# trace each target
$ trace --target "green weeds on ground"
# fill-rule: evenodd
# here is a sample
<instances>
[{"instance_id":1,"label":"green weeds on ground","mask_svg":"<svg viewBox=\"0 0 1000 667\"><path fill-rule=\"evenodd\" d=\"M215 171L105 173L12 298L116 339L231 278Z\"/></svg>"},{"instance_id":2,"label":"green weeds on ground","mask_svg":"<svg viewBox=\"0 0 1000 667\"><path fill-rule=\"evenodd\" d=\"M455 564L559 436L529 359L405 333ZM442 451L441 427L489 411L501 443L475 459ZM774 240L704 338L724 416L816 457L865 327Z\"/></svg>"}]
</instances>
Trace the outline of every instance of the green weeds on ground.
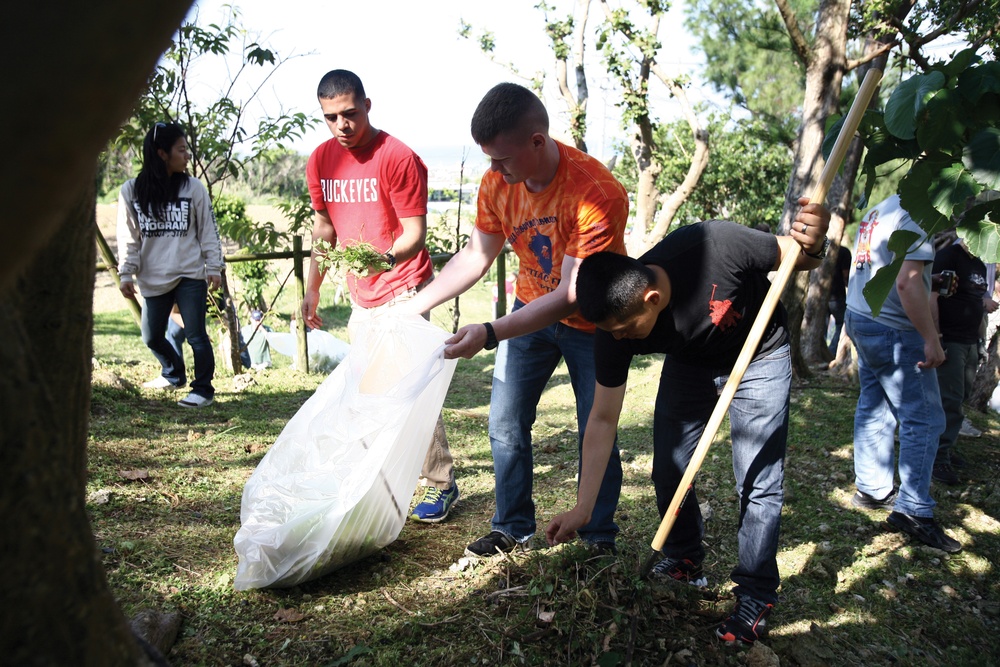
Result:
<instances>
[{"instance_id":1,"label":"green weeds on ground","mask_svg":"<svg viewBox=\"0 0 1000 667\"><path fill-rule=\"evenodd\" d=\"M535 489L539 533L532 551L478 564L462 560L464 546L487 532L493 509L493 478L487 424L492 352L459 363L444 412L462 497L448 521L438 525L406 524L398 540L379 554L292 589L235 592L232 585L237 560L231 541L238 528L242 486L284 425L324 378L293 372L287 359L275 356L278 367L255 374L251 385L237 392L232 377L220 374L215 405L202 410L185 410L173 404L180 396L140 388L158 370L125 311L95 314L95 366L88 468L88 506L98 547L111 587L128 616L143 608L181 612L181 635L168 657L174 665L621 665L758 665L773 652L784 665L996 665L1000 580L995 561L1000 549L1000 493L997 415L971 414L985 436L959 443L971 465L966 485L935 488L939 519L966 547L957 556L931 550L884 529L884 513L853 509L852 426L857 389L822 375L794 387L780 566L783 582L770 636L752 651L718 644L712 630L732 604L728 575L736 560L736 500L725 425L697 478L698 497L706 511L708 590L644 580L637 576L658 523L650 480L652 408L659 370L657 359L642 359L633 370L620 437L625 473L618 523L621 528L618 558L596 557L578 544L543 549L541 533L549 518L573 505L577 459L574 404L566 370L561 366L542 400L535 430ZM322 313L329 330L346 340L347 307L326 305ZM486 306L462 301L468 322L487 318Z\"/></svg>"}]
</instances>

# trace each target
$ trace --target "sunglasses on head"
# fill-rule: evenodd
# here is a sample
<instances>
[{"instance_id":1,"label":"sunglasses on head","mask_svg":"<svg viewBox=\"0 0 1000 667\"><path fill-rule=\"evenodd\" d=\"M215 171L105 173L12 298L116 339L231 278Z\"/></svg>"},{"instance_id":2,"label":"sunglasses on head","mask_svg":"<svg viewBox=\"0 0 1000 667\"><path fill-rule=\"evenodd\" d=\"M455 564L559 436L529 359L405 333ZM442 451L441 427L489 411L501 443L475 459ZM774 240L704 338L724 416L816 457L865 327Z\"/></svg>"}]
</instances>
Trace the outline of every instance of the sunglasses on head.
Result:
<instances>
[{"instance_id":1,"label":"sunglasses on head","mask_svg":"<svg viewBox=\"0 0 1000 667\"><path fill-rule=\"evenodd\" d=\"M153 135L153 140L155 144L157 140L157 135L158 131L162 129L166 129L167 124L163 122L158 122L154 124Z\"/></svg>"}]
</instances>

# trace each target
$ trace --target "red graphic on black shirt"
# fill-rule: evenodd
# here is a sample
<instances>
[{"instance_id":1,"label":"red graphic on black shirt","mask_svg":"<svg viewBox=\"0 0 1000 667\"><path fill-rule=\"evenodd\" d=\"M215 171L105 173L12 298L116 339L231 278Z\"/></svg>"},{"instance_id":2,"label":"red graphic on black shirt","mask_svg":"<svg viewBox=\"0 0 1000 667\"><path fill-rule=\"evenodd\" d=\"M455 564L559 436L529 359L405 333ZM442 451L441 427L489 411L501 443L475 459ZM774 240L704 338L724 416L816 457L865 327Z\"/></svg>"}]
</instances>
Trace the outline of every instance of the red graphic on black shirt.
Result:
<instances>
[{"instance_id":1,"label":"red graphic on black shirt","mask_svg":"<svg viewBox=\"0 0 1000 667\"><path fill-rule=\"evenodd\" d=\"M735 311L731 300L727 300L719 301L714 299L715 292L717 288L717 284L713 284L713 288L712 297L709 303L709 312L712 323L724 332L735 325L742 316L739 312Z\"/></svg>"}]
</instances>

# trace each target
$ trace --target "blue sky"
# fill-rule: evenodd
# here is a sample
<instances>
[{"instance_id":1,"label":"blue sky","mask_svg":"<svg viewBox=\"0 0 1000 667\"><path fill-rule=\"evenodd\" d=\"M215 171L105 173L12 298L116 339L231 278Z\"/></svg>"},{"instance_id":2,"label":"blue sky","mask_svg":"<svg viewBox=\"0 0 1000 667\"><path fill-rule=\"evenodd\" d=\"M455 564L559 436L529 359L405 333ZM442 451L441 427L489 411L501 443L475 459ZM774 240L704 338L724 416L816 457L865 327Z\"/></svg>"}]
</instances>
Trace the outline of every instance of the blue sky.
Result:
<instances>
[{"instance_id":1,"label":"blue sky","mask_svg":"<svg viewBox=\"0 0 1000 667\"><path fill-rule=\"evenodd\" d=\"M469 138L468 122L481 96L497 82L518 80L509 70L488 60L475 42L458 37L460 21L474 25L475 34L486 28L495 33L497 60L514 63L522 72L548 71L545 99L557 137L565 127L562 104L555 96L553 60L536 0L508 0L503 3L480 0L368 0L364 3L318 2L314 0L238 0L243 26L284 57L292 56L264 86L260 98L271 114L280 108L320 117L314 91L320 77L331 68L347 68L360 75L372 102L372 124L395 135L419 152L452 153L460 159L463 146L474 161L482 154ZM597 55L591 55L588 138L592 153L603 159L610 157L612 141L623 136L614 102L620 95L608 81L600 81ZM672 47L669 57L660 59L670 72L696 74L698 56L689 52L692 41L682 30L682 3L677 3L661 24L660 38ZM201 0L192 11L200 13L200 22L218 20L227 3L220 0ZM292 147L304 153L329 137L327 128L319 126ZM673 118L679 114L662 90L654 95L660 117ZM200 83L205 95L217 94L224 70L205 76ZM548 0L558 17L570 12L574 0ZM591 9L589 43L601 11L596 1ZM693 101L701 98L700 90L692 90Z\"/></svg>"}]
</instances>

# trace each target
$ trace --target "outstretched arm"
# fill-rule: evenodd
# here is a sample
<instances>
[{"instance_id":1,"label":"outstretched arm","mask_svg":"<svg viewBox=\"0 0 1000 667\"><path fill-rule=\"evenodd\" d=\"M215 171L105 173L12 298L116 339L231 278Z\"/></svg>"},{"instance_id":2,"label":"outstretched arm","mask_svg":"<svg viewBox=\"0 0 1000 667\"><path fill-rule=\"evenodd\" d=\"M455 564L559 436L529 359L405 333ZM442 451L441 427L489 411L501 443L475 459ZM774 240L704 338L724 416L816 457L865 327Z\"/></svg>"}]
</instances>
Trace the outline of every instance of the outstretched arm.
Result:
<instances>
[{"instance_id":1,"label":"outstretched arm","mask_svg":"<svg viewBox=\"0 0 1000 667\"><path fill-rule=\"evenodd\" d=\"M548 543L552 546L573 539L578 529L589 522L604 476L614 443L627 385L611 388L596 383L593 406L589 415L582 448L580 478L576 505L572 510L558 515L551 520L545 531Z\"/></svg>"},{"instance_id":2,"label":"outstretched arm","mask_svg":"<svg viewBox=\"0 0 1000 667\"><path fill-rule=\"evenodd\" d=\"M562 271L559 285L554 291L535 299L521 308L494 321L492 325L498 340L508 339L538 330L555 323L573 313L577 309L575 287L577 270L582 260L565 254L562 266ZM463 327L452 337L446 341L445 358L470 358L483 349L487 340L486 327L482 324L471 324Z\"/></svg>"},{"instance_id":3,"label":"outstretched arm","mask_svg":"<svg viewBox=\"0 0 1000 667\"><path fill-rule=\"evenodd\" d=\"M468 242L445 266L432 282L404 304L399 307L413 313L424 313L466 291L476 283L488 270L503 248L504 238L501 234L487 234L475 227Z\"/></svg>"}]
</instances>

